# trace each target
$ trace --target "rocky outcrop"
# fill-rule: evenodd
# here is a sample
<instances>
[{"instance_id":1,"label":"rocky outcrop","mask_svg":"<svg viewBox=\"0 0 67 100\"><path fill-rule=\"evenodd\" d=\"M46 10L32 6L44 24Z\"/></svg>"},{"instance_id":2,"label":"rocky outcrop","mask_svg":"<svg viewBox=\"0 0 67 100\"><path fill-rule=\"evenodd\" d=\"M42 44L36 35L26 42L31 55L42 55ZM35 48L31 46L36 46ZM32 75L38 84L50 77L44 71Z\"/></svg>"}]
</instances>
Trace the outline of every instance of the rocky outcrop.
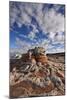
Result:
<instances>
[{"instance_id":1,"label":"rocky outcrop","mask_svg":"<svg viewBox=\"0 0 67 100\"><path fill-rule=\"evenodd\" d=\"M30 60L29 58L30 58L31 55L31 59L35 59L37 63L38 62L41 62L43 64L47 64L48 63L48 59L46 55L45 56L45 52L44 48L40 47L36 47L33 49L28 50L27 54L23 54L21 60L22 58L22 61L26 62Z\"/></svg>"},{"instance_id":2,"label":"rocky outcrop","mask_svg":"<svg viewBox=\"0 0 67 100\"><path fill-rule=\"evenodd\" d=\"M48 58L45 54L45 52L43 48L37 47L38 48L31 49L25 54L23 54L21 58L16 60L15 62L13 59L13 64L12 62L11 67L13 66L12 70L10 72L10 96L11 98L22 97L36 96L40 96L55 95L64 95L65 93L65 81L64 68L63 63L57 63L50 60L48 60Z\"/></svg>"}]
</instances>

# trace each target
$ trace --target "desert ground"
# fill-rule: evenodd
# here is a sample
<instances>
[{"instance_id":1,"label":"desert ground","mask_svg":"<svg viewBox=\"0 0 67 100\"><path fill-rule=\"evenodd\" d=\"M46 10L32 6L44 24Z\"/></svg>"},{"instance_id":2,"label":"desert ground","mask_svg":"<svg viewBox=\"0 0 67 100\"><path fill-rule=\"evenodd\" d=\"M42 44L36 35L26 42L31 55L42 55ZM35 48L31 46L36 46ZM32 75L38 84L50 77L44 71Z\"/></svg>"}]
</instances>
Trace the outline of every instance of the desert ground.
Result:
<instances>
[{"instance_id":1,"label":"desert ground","mask_svg":"<svg viewBox=\"0 0 67 100\"><path fill-rule=\"evenodd\" d=\"M22 54L22 56L18 59L19 58L14 59L10 59L10 75L9 79L10 87L10 98L28 97L43 96L56 96L65 95L65 54L64 52L62 53L46 54L45 56L43 49L41 50L43 51L39 51L35 53L27 52L26 54ZM33 52L35 50L34 48ZM37 49L38 50L41 48Z\"/></svg>"}]
</instances>

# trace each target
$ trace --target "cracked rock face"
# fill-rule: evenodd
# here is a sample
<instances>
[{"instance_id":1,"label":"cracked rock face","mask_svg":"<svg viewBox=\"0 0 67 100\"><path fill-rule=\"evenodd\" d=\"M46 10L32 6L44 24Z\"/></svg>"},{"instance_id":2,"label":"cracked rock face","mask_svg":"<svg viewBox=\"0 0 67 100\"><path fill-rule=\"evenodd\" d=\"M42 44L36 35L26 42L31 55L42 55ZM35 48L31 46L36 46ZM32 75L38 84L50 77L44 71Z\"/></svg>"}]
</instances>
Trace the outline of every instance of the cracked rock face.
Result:
<instances>
[{"instance_id":1,"label":"cracked rock face","mask_svg":"<svg viewBox=\"0 0 67 100\"><path fill-rule=\"evenodd\" d=\"M13 98L23 97L36 96L43 96L58 95L64 95L65 93L65 79L64 70L61 70L63 66L63 62L60 62L60 68L57 66L59 66L59 62L53 62L52 59L51 55L50 54L51 59L49 60L44 60L48 58L48 59L50 58L46 56L42 53L44 53L44 49L42 47L42 51L41 48L36 48L32 50L32 53L30 53L30 56L27 52L27 54L23 54L21 59L20 59L16 61L13 61L16 63L11 63L10 67L12 67L12 70L10 72L10 97ZM60 55L55 55L58 56ZM54 55L53 57L55 58ZM48 63L45 62L47 61ZM29 51L31 52L31 50ZM59 58L61 58L60 56ZM57 60L59 61L59 59ZM63 69L65 69L64 67ZM35 51L37 52L34 52Z\"/></svg>"}]
</instances>

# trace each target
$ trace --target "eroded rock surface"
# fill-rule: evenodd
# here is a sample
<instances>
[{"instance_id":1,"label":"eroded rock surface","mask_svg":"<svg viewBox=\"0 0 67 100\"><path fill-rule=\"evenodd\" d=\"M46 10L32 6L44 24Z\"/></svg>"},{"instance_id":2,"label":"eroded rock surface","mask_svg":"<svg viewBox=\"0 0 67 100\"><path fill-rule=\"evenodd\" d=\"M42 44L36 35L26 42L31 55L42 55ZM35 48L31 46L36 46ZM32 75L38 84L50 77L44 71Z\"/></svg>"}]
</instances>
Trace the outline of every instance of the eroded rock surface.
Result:
<instances>
[{"instance_id":1,"label":"eroded rock surface","mask_svg":"<svg viewBox=\"0 0 67 100\"><path fill-rule=\"evenodd\" d=\"M36 48L31 50L30 50L26 53L28 54L23 54L20 60L19 58L18 60L13 62L14 63L11 63L10 67L12 67L10 71L10 96L11 98L22 97L37 96L42 96L57 95L64 95L65 93L65 76L64 71L65 73L64 63L60 60L61 58L58 54L58 57L53 56L51 56L53 57L46 56L44 53L44 49L42 48ZM56 62L53 61L52 58L52 57L56 59ZM64 59L64 57L62 57L63 61ZM50 57L51 57L51 58L50 60ZM57 58L59 57L59 59Z\"/></svg>"}]
</instances>

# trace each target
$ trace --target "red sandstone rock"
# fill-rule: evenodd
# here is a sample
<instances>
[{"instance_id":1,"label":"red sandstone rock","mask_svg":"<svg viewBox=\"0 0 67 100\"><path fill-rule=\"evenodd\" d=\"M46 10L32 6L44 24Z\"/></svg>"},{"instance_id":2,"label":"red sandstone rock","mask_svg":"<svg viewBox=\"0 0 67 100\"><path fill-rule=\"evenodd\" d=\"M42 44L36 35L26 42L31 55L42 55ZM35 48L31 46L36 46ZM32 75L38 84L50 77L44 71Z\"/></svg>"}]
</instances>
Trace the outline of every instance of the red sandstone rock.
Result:
<instances>
[{"instance_id":1,"label":"red sandstone rock","mask_svg":"<svg viewBox=\"0 0 67 100\"><path fill-rule=\"evenodd\" d=\"M26 62L32 59L34 59L38 62L41 62L43 64L47 64L48 63L48 59L44 52L44 48L40 48L42 47L38 48L37 47L37 51L38 52L34 53L36 51L35 48L30 51L31 53L30 55L28 51L27 53L22 55L22 58L21 58L23 62ZM32 52L33 52L33 53L32 54Z\"/></svg>"},{"instance_id":2,"label":"red sandstone rock","mask_svg":"<svg viewBox=\"0 0 67 100\"><path fill-rule=\"evenodd\" d=\"M46 77L46 72L45 72L41 70L39 70L39 71L35 73L36 77Z\"/></svg>"},{"instance_id":3,"label":"red sandstone rock","mask_svg":"<svg viewBox=\"0 0 67 100\"><path fill-rule=\"evenodd\" d=\"M20 97L25 96L33 96L34 95L35 96L40 94L47 93L54 89L54 85L51 83L45 87L42 87L38 86L30 81L23 81L15 85L10 87L10 97L14 97L12 98L16 97L14 98L18 97L22 96Z\"/></svg>"},{"instance_id":4,"label":"red sandstone rock","mask_svg":"<svg viewBox=\"0 0 67 100\"><path fill-rule=\"evenodd\" d=\"M37 62L41 62L43 64L48 63L48 61L47 56L43 55L36 55L36 60Z\"/></svg>"}]
</instances>

